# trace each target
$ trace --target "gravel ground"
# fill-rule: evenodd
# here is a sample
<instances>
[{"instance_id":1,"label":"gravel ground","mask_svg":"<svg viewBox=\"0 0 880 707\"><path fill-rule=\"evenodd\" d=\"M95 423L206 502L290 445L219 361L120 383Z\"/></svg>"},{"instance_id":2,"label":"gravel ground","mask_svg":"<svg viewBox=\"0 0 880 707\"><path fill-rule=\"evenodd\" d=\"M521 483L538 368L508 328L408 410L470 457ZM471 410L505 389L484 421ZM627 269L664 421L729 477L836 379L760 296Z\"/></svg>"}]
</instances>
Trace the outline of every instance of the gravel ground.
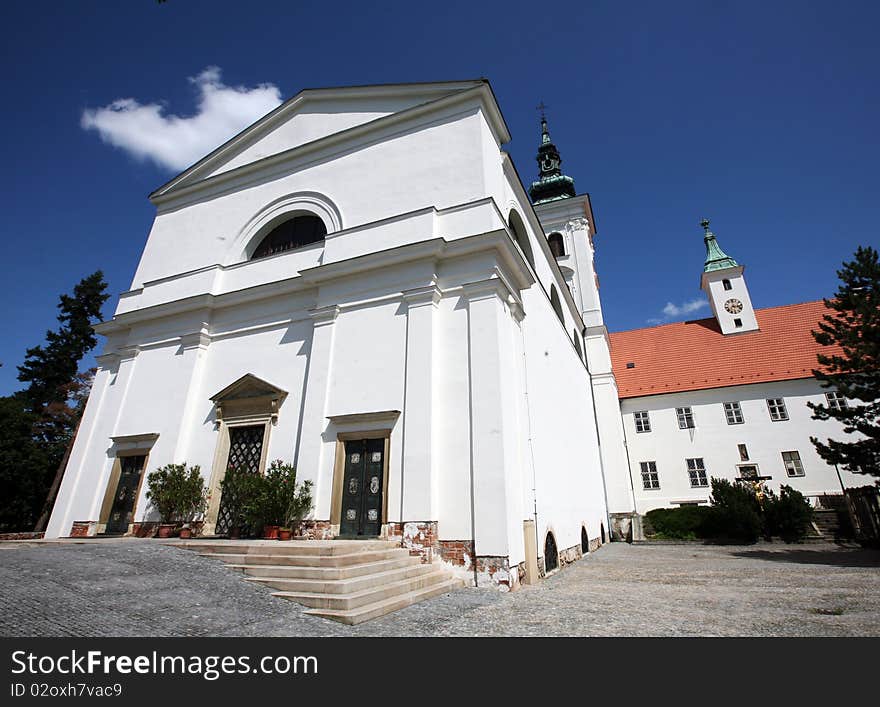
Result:
<instances>
[{"instance_id":1,"label":"gravel ground","mask_svg":"<svg viewBox=\"0 0 880 707\"><path fill-rule=\"evenodd\" d=\"M796 636L880 636L880 552L829 545L715 547L692 544L608 545L532 587L506 594L487 588L458 590L353 628L303 613L303 606L273 597L266 587L245 581L221 562L152 541L133 540L94 540L82 542L0 543L0 636Z\"/></svg>"}]
</instances>

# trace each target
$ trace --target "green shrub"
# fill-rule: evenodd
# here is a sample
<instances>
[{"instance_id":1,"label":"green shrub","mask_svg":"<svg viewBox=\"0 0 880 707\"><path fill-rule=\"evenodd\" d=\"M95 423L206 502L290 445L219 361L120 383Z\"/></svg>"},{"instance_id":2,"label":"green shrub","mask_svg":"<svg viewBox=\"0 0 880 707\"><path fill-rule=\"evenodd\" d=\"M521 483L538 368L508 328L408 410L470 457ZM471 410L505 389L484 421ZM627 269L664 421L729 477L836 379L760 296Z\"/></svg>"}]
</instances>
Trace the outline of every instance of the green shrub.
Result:
<instances>
[{"instance_id":1,"label":"green shrub","mask_svg":"<svg viewBox=\"0 0 880 707\"><path fill-rule=\"evenodd\" d=\"M704 506L684 506L677 508L662 508L649 511L646 515L646 519L654 531L654 537L666 539L681 539L690 540L703 537L703 527L709 508Z\"/></svg>"},{"instance_id":2,"label":"green shrub","mask_svg":"<svg viewBox=\"0 0 880 707\"><path fill-rule=\"evenodd\" d=\"M224 477L220 482L221 494L221 504L230 517L230 530L237 529L245 535L252 534L256 530L250 527L250 519L253 514L253 507L258 496L261 479L260 475L230 465Z\"/></svg>"},{"instance_id":3,"label":"green shrub","mask_svg":"<svg viewBox=\"0 0 880 707\"><path fill-rule=\"evenodd\" d=\"M295 467L280 460L274 460L265 475L258 478L254 502L251 505L250 520L256 528L267 525L287 526L300 519L312 509L312 481L306 481L297 485Z\"/></svg>"},{"instance_id":4,"label":"green shrub","mask_svg":"<svg viewBox=\"0 0 880 707\"><path fill-rule=\"evenodd\" d=\"M184 464L168 464L150 473L147 479L148 487L147 498L159 514L162 522L167 523L181 522L186 523L192 522L195 516L205 511L207 500L204 484L198 465L189 468Z\"/></svg>"},{"instance_id":5,"label":"green shrub","mask_svg":"<svg viewBox=\"0 0 880 707\"><path fill-rule=\"evenodd\" d=\"M702 527L705 537L720 541L754 543L760 536L763 529L761 506L752 488L744 484L734 483L727 480L712 477L711 482L712 491L710 498L711 504Z\"/></svg>"},{"instance_id":6,"label":"green shrub","mask_svg":"<svg viewBox=\"0 0 880 707\"><path fill-rule=\"evenodd\" d=\"M812 520L813 510L806 498L798 491L786 485L781 485L779 497L771 492L766 495L763 503L764 519L764 531L766 536L777 535L787 543L802 541L806 536Z\"/></svg>"}]
</instances>

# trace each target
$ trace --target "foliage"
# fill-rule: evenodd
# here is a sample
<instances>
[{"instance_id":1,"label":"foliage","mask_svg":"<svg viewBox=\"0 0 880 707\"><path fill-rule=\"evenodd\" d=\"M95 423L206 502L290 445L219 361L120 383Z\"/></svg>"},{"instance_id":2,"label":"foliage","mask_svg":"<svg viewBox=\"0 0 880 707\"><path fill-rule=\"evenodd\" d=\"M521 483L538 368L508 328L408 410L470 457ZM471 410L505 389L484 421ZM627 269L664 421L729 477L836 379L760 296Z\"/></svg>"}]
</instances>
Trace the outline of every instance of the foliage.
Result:
<instances>
[{"instance_id":1,"label":"foliage","mask_svg":"<svg viewBox=\"0 0 880 707\"><path fill-rule=\"evenodd\" d=\"M19 393L12 396L0 397L0 532L20 531L33 528L46 494L47 484L51 482L51 474L56 460L49 448L34 438L32 431L39 418L29 410L27 403Z\"/></svg>"},{"instance_id":2,"label":"foliage","mask_svg":"<svg viewBox=\"0 0 880 707\"><path fill-rule=\"evenodd\" d=\"M764 517L764 533L767 537L774 535L778 536L787 543L802 541L806 536L811 524L813 513L812 507L803 494L789 486L782 484L778 498L773 492L766 493L762 505Z\"/></svg>"},{"instance_id":3,"label":"foliage","mask_svg":"<svg viewBox=\"0 0 880 707\"><path fill-rule=\"evenodd\" d=\"M62 294L58 305L60 326L57 331L46 331L46 344L33 347L27 350L24 364L18 367L20 381L29 384L24 394L29 401L34 412L40 413L52 403L65 402L69 396L63 390L76 378L79 360L97 345L97 341L92 324L101 317L101 307L109 297L102 271L97 271L79 282L74 288L73 296Z\"/></svg>"},{"instance_id":4,"label":"foliage","mask_svg":"<svg viewBox=\"0 0 880 707\"><path fill-rule=\"evenodd\" d=\"M733 541L753 543L760 537L763 525L760 504L753 489L747 485L712 477L711 485L710 507L706 515L703 530L705 537L723 541Z\"/></svg>"},{"instance_id":5,"label":"foliage","mask_svg":"<svg viewBox=\"0 0 880 707\"><path fill-rule=\"evenodd\" d=\"M655 532L654 537L664 539L679 539L690 540L699 538L704 536L703 528L709 508L705 506L683 506L678 508L661 508L650 511L646 514L646 519Z\"/></svg>"},{"instance_id":6,"label":"foliage","mask_svg":"<svg viewBox=\"0 0 880 707\"><path fill-rule=\"evenodd\" d=\"M207 497L199 466L188 467L184 464L168 464L150 473L147 479L148 489L147 497L159 513L162 522L167 523L181 522L186 523L192 522L197 515L206 511Z\"/></svg>"},{"instance_id":7,"label":"foliage","mask_svg":"<svg viewBox=\"0 0 880 707\"><path fill-rule=\"evenodd\" d=\"M248 472L247 470L230 465L224 477L220 482L222 505L229 514L231 527L247 532L253 512L253 507L262 478L257 474Z\"/></svg>"},{"instance_id":8,"label":"foliage","mask_svg":"<svg viewBox=\"0 0 880 707\"><path fill-rule=\"evenodd\" d=\"M293 466L280 460L274 460L263 477L258 477L255 499L251 507L250 520L256 526L274 525L289 527L291 523L298 521L312 509L312 481L307 481L297 484L296 479L296 472Z\"/></svg>"},{"instance_id":9,"label":"foliage","mask_svg":"<svg viewBox=\"0 0 880 707\"><path fill-rule=\"evenodd\" d=\"M810 439L824 461L856 473L865 473L880 477L880 264L877 251L871 247L858 247L853 261L845 262L837 274L841 282L833 298L824 300L824 304L831 312L824 315L818 330L811 333L821 346L840 346L841 353L816 355L820 368L812 372L825 388L835 389L849 401L848 407L838 410L823 404L808 403L814 419L823 420L833 419L842 422L846 435L859 434L857 439L819 441L815 436Z\"/></svg>"},{"instance_id":10,"label":"foliage","mask_svg":"<svg viewBox=\"0 0 880 707\"><path fill-rule=\"evenodd\" d=\"M0 529L7 531L29 530L44 525L54 500L52 491L57 489L66 451L71 444L91 385L91 373L78 373L79 361L97 344L92 328L93 320L100 318L100 309L108 297L102 273L98 271L77 284L72 295L61 294L59 304L59 330L47 332L45 344L28 349L24 363L18 368L20 380L28 387L0 401Z\"/></svg>"}]
</instances>

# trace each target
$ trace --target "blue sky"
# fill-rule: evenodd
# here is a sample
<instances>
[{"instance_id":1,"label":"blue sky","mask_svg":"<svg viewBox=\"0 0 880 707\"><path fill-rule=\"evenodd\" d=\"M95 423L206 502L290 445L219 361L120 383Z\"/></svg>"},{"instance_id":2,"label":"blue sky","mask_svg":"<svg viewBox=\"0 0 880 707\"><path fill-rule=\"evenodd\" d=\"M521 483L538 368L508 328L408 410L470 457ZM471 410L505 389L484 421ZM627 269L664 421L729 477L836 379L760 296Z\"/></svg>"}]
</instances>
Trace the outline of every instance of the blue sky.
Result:
<instances>
[{"instance_id":1,"label":"blue sky","mask_svg":"<svg viewBox=\"0 0 880 707\"><path fill-rule=\"evenodd\" d=\"M524 181L535 178L539 100L547 104L552 136L579 191L590 192L598 227L598 264L606 321L612 331L640 327L650 320L707 315L709 309L686 304L702 298L698 283L704 252L698 220L706 215L726 252L744 264L753 302L760 307L821 298L836 289L835 269L861 244L879 244L880 90L879 2L528 2L358 3L168 0L2 3L4 75L2 203L4 259L2 287L6 329L0 341L0 395L19 388L15 373L27 347L40 343L47 328L54 328L57 298L94 269L103 268L115 298L104 309L109 318L117 295L128 288L154 214L146 195L176 172L165 164L183 158L161 141L185 134L187 127L151 132L150 120L165 130L169 116L203 116L195 132L208 134L275 95L286 99L305 87L488 77L514 137L508 148ZM99 111L122 99L115 112L134 112L142 124L108 126L113 111ZM133 148L160 156L154 159L132 156ZM127 150L101 140L113 135ZM239 103L221 105L231 94Z\"/></svg>"}]
</instances>

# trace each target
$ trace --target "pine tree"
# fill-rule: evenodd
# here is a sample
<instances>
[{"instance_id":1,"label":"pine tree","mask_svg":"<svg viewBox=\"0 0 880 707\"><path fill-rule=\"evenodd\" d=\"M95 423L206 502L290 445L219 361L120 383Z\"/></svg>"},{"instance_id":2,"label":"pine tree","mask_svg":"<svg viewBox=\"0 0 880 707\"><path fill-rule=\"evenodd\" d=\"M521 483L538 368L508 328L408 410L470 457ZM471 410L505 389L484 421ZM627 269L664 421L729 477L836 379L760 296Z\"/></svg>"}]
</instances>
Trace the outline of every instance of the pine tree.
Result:
<instances>
[{"instance_id":1,"label":"pine tree","mask_svg":"<svg viewBox=\"0 0 880 707\"><path fill-rule=\"evenodd\" d=\"M62 294L58 306L60 327L55 331L47 331L45 344L27 349L24 365L18 367L20 380L30 385L12 396L0 399L0 506L0 529L21 531L46 523L63 470L66 453L73 441L90 384L90 375L78 372L79 361L98 343L92 327L108 297L102 272L98 271L78 282L72 295Z\"/></svg>"},{"instance_id":2,"label":"pine tree","mask_svg":"<svg viewBox=\"0 0 880 707\"><path fill-rule=\"evenodd\" d=\"M60 296L58 321L62 324L57 331L46 331L46 344L27 349L24 365L18 367L18 380L30 384L23 394L29 399L32 412L43 415L48 407L54 403L67 401L66 387L74 381L78 372L78 365L83 356L96 346L97 340L92 328L94 321L100 319L101 308L110 295L105 292L107 285L103 278L103 273L99 270L82 280L76 285L72 296L64 294Z\"/></svg>"},{"instance_id":3,"label":"pine tree","mask_svg":"<svg viewBox=\"0 0 880 707\"><path fill-rule=\"evenodd\" d=\"M836 408L825 404L808 403L816 420L834 419L842 423L848 438L841 440L828 439L824 442L810 437L819 455L827 462L851 471L880 477L880 264L877 251L871 247L858 247L853 262L845 262L837 273L841 282L833 298L823 300L830 312L819 323L819 330L811 333L821 346L841 348L838 353L818 354L817 359L821 368L812 372L825 388L834 389L848 401L845 407Z\"/></svg>"}]
</instances>

